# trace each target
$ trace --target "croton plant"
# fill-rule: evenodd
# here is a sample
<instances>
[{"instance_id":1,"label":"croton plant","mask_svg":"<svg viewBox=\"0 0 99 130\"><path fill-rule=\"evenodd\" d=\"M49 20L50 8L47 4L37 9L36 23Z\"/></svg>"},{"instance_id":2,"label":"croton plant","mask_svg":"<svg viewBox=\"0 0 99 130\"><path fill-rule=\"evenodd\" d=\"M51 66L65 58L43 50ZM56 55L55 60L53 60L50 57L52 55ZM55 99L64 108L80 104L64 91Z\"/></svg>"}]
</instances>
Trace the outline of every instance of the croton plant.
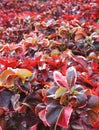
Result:
<instances>
[{"instance_id":1,"label":"croton plant","mask_svg":"<svg viewBox=\"0 0 99 130\"><path fill-rule=\"evenodd\" d=\"M1 0L0 3L0 130L99 130L99 0L30 0Z\"/></svg>"}]
</instances>

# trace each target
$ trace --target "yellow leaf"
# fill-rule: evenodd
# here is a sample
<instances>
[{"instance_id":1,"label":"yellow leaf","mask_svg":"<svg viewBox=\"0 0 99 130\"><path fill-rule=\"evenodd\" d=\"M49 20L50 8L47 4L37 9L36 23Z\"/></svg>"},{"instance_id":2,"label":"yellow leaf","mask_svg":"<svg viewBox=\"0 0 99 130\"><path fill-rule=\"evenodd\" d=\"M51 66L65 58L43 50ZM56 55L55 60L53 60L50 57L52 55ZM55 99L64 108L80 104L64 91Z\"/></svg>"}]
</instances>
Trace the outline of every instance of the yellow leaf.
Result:
<instances>
[{"instance_id":1,"label":"yellow leaf","mask_svg":"<svg viewBox=\"0 0 99 130\"><path fill-rule=\"evenodd\" d=\"M57 90L55 93L55 98L59 98L63 95L64 95L67 89L63 87L61 87L58 89Z\"/></svg>"},{"instance_id":2,"label":"yellow leaf","mask_svg":"<svg viewBox=\"0 0 99 130\"><path fill-rule=\"evenodd\" d=\"M26 69L17 69L16 74L20 79L21 77L23 84L27 78L28 79L31 75L32 77L32 72Z\"/></svg>"}]
</instances>

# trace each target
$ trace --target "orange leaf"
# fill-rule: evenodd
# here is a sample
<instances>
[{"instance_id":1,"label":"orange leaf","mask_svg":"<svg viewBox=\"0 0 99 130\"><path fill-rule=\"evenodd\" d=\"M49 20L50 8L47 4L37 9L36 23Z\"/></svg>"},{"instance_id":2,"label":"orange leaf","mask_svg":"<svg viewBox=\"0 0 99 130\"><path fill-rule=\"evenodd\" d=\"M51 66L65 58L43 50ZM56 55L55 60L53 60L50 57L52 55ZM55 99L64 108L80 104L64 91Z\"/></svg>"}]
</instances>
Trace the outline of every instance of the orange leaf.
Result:
<instances>
[{"instance_id":1,"label":"orange leaf","mask_svg":"<svg viewBox=\"0 0 99 130\"><path fill-rule=\"evenodd\" d=\"M9 69L5 70L0 74L0 86L7 87L8 88L14 85L14 78L16 77L15 73L11 70L7 70Z\"/></svg>"}]
</instances>

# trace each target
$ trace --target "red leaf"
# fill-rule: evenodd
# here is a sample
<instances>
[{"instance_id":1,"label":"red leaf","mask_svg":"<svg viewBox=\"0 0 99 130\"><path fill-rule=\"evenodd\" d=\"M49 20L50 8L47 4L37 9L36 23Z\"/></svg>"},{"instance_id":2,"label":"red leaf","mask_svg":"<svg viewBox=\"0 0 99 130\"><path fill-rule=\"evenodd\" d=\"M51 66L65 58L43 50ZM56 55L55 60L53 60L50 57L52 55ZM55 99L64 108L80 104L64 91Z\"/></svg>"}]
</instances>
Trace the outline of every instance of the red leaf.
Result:
<instances>
[{"instance_id":1,"label":"red leaf","mask_svg":"<svg viewBox=\"0 0 99 130\"><path fill-rule=\"evenodd\" d=\"M91 63L92 69L97 70L99 66L99 64L95 63L97 62L93 62Z\"/></svg>"},{"instance_id":2,"label":"red leaf","mask_svg":"<svg viewBox=\"0 0 99 130\"><path fill-rule=\"evenodd\" d=\"M57 84L59 86L63 86L68 88L68 85L66 79L60 72L56 71L54 71L53 76L54 76L54 80Z\"/></svg>"},{"instance_id":3,"label":"red leaf","mask_svg":"<svg viewBox=\"0 0 99 130\"><path fill-rule=\"evenodd\" d=\"M93 130L96 128L97 129L99 129L99 117L97 121L93 123Z\"/></svg>"},{"instance_id":4,"label":"red leaf","mask_svg":"<svg viewBox=\"0 0 99 130\"><path fill-rule=\"evenodd\" d=\"M64 76L65 76L68 64L66 63L62 66L61 71Z\"/></svg>"},{"instance_id":5,"label":"red leaf","mask_svg":"<svg viewBox=\"0 0 99 130\"><path fill-rule=\"evenodd\" d=\"M34 125L29 129L32 130L37 130L37 124L35 125Z\"/></svg>"},{"instance_id":6,"label":"red leaf","mask_svg":"<svg viewBox=\"0 0 99 130\"><path fill-rule=\"evenodd\" d=\"M72 108L68 106L69 107L64 107L62 111L57 124L63 128L68 128L69 121L71 116L71 114L73 110Z\"/></svg>"},{"instance_id":7,"label":"red leaf","mask_svg":"<svg viewBox=\"0 0 99 130\"><path fill-rule=\"evenodd\" d=\"M83 69L88 70L86 69L88 65L88 64L86 59L82 56L74 56L72 55L73 60L75 61L83 67Z\"/></svg>"},{"instance_id":8,"label":"red leaf","mask_svg":"<svg viewBox=\"0 0 99 130\"><path fill-rule=\"evenodd\" d=\"M45 126L49 126L51 125L47 122L46 115L46 109L45 109L41 111L40 111L38 115L39 115L39 117L43 122Z\"/></svg>"}]
</instances>

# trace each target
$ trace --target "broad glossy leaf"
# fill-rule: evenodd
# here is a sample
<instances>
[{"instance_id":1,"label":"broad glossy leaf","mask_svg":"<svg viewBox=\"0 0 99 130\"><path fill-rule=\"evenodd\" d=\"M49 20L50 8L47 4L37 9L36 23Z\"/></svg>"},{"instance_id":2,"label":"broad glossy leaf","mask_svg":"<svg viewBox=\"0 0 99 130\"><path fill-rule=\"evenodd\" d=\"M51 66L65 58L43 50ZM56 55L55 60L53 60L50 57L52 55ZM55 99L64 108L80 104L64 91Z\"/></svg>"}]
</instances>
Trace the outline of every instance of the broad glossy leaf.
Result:
<instances>
[{"instance_id":1,"label":"broad glossy leaf","mask_svg":"<svg viewBox=\"0 0 99 130\"><path fill-rule=\"evenodd\" d=\"M99 112L99 97L94 95L91 95L88 100L88 102L87 106L93 110Z\"/></svg>"},{"instance_id":2,"label":"broad glossy leaf","mask_svg":"<svg viewBox=\"0 0 99 130\"><path fill-rule=\"evenodd\" d=\"M57 84L59 86L63 86L67 88L68 88L68 85L66 79L60 72L56 71L54 71L53 76L54 80Z\"/></svg>"},{"instance_id":3,"label":"broad glossy leaf","mask_svg":"<svg viewBox=\"0 0 99 130\"><path fill-rule=\"evenodd\" d=\"M38 113L46 108L45 104L41 103L39 103L35 108L35 113Z\"/></svg>"},{"instance_id":4,"label":"broad glossy leaf","mask_svg":"<svg viewBox=\"0 0 99 130\"><path fill-rule=\"evenodd\" d=\"M46 94L47 96L54 95L58 88L57 86L52 86L47 90Z\"/></svg>"},{"instance_id":5,"label":"broad glossy leaf","mask_svg":"<svg viewBox=\"0 0 99 130\"><path fill-rule=\"evenodd\" d=\"M31 75L32 77L32 72L27 69L18 69L15 71L17 76L21 78L23 82L24 83L26 79L28 79Z\"/></svg>"},{"instance_id":6,"label":"broad glossy leaf","mask_svg":"<svg viewBox=\"0 0 99 130\"><path fill-rule=\"evenodd\" d=\"M39 104L40 102L41 104L42 98L41 93L38 93L37 90L36 93L32 92L34 93L30 93L28 96L27 95L24 101L24 103L28 104L29 106L33 108Z\"/></svg>"},{"instance_id":7,"label":"broad glossy leaf","mask_svg":"<svg viewBox=\"0 0 99 130\"><path fill-rule=\"evenodd\" d=\"M74 60L75 61L80 64L83 68L83 69L87 70L86 69L88 65L88 63L85 57L81 56L72 56L72 57Z\"/></svg>"},{"instance_id":8,"label":"broad glossy leaf","mask_svg":"<svg viewBox=\"0 0 99 130\"><path fill-rule=\"evenodd\" d=\"M93 130L96 128L99 129L99 117L98 118L96 122L93 122L92 126L93 125ZM99 116L99 115L98 115Z\"/></svg>"},{"instance_id":9,"label":"broad glossy leaf","mask_svg":"<svg viewBox=\"0 0 99 130\"><path fill-rule=\"evenodd\" d=\"M11 102L13 106L14 111L15 110L18 110L20 107L19 103L20 95L18 94L16 94L11 97Z\"/></svg>"},{"instance_id":10,"label":"broad glossy leaf","mask_svg":"<svg viewBox=\"0 0 99 130\"><path fill-rule=\"evenodd\" d=\"M87 96L86 95L82 93L78 93L76 96L77 100L77 107L82 108L86 106L87 102Z\"/></svg>"},{"instance_id":11,"label":"broad glossy leaf","mask_svg":"<svg viewBox=\"0 0 99 130\"><path fill-rule=\"evenodd\" d=\"M8 88L14 85L14 80L16 76L16 75L12 70L6 69L8 70L4 70L0 75L0 86L3 86Z\"/></svg>"},{"instance_id":12,"label":"broad glossy leaf","mask_svg":"<svg viewBox=\"0 0 99 130\"><path fill-rule=\"evenodd\" d=\"M60 99L60 104L62 105L66 105L66 107L69 103L69 95L66 93L62 95Z\"/></svg>"},{"instance_id":13,"label":"broad glossy leaf","mask_svg":"<svg viewBox=\"0 0 99 130\"><path fill-rule=\"evenodd\" d=\"M55 98L58 98L65 94L65 93L67 89L63 87L60 87L60 89L59 87L55 93Z\"/></svg>"},{"instance_id":14,"label":"broad glossy leaf","mask_svg":"<svg viewBox=\"0 0 99 130\"><path fill-rule=\"evenodd\" d=\"M87 113L87 123L91 125L95 122L96 122L99 117L98 113L95 112L91 110L88 110Z\"/></svg>"},{"instance_id":15,"label":"broad glossy leaf","mask_svg":"<svg viewBox=\"0 0 99 130\"><path fill-rule=\"evenodd\" d=\"M84 128L80 122L73 122L71 125L72 129L75 130L87 130L85 129Z\"/></svg>"},{"instance_id":16,"label":"broad glossy leaf","mask_svg":"<svg viewBox=\"0 0 99 130\"><path fill-rule=\"evenodd\" d=\"M71 91L76 91L80 92L80 91L84 90L83 86L78 84L74 86L71 88Z\"/></svg>"},{"instance_id":17,"label":"broad glossy leaf","mask_svg":"<svg viewBox=\"0 0 99 130\"><path fill-rule=\"evenodd\" d=\"M4 109L4 110L8 110L9 108L10 103L11 99L11 98L13 94L12 92L8 90L3 90L5 91L0 92L0 107Z\"/></svg>"},{"instance_id":18,"label":"broad glossy leaf","mask_svg":"<svg viewBox=\"0 0 99 130\"><path fill-rule=\"evenodd\" d=\"M74 86L76 82L77 78L77 74L76 69L72 66L73 67L69 67L66 72L66 79L69 86L70 87Z\"/></svg>"},{"instance_id":19,"label":"broad glossy leaf","mask_svg":"<svg viewBox=\"0 0 99 130\"><path fill-rule=\"evenodd\" d=\"M81 39L85 37L87 35L85 31L81 28L78 28L75 35L75 40L76 42Z\"/></svg>"},{"instance_id":20,"label":"broad glossy leaf","mask_svg":"<svg viewBox=\"0 0 99 130\"><path fill-rule=\"evenodd\" d=\"M68 128L69 122L73 109L69 106L68 107L64 107L59 117L59 119L57 125L61 126L63 128Z\"/></svg>"},{"instance_id":21,"label":"broad glossy leaf","mask_svg":"<svg viewBox=\"0 0 99 130\"><path fill-rule=\"evenodd\" d=\"M75 37L75 40L76 42L84 37L83 36L82 34L77 34Z\"/></svg>"},{"instance_id":22,"label":"broad glossy leaf","mask_svg":"<svg viewBox=\"0 0 99 130\"><path fill-rule=\"evenodd\" d=\"M43 122L45 126L50 126L49 122L47 121L46 114L46 109L43 110L38 113L39 117Z\"/></svg>"},{"instance_id":23,"label":"broad glossy leaf","mask_svg":"<svg viewBox=\"0 0 99 130\"><path fill-rule=\"evenodd\" d=\"M58 104L50 103L52 104L47 105L46 110L46 118L49 124L51 125L55 124L56 121L59 115L62 108L62 106Z\"/></svg>"}]
</instances>

